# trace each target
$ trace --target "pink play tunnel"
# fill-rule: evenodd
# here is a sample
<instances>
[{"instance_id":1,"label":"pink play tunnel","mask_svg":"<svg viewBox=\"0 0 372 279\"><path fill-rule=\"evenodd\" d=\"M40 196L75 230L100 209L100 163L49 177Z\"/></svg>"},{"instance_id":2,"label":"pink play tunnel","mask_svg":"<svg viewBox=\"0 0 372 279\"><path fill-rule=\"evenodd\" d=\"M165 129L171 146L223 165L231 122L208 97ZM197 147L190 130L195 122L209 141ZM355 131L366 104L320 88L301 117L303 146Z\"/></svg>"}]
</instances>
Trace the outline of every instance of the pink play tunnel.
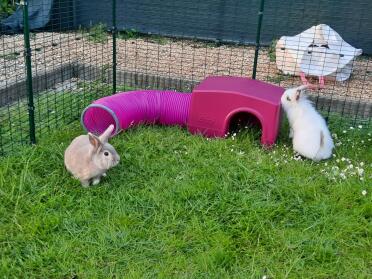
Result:
<instances>
[{"instance_id":1,"label":"pink play tunnel","mask_svg":"<svg viewBox=\"0 0 372 279\"><path fill-rule=\"evenodd\" d=\"M81 117L81 121L84 129L95 134L100 134L112 123L115 127L113 135L117 134L121 131L138 124L152 124L175 125L186 126L188 118L191 99L191 93L183 93L172 91L146 90L141 90L137 91L124 92L102 98L95 101L84 110Z\"/></svg>"}]
</instances>

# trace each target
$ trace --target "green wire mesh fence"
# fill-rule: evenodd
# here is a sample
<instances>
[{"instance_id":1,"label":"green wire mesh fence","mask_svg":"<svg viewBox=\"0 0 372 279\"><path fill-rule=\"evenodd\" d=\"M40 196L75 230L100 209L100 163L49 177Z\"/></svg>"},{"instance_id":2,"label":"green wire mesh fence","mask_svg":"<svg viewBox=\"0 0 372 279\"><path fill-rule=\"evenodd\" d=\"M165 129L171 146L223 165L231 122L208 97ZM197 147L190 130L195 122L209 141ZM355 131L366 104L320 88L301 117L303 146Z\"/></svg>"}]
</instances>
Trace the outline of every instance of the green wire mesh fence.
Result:
<instances>
[{"instance_id":1,"label":"green wire mesh fence","mask_svg":"<svg viewBox=\"0 0 372 279\"><path fill-rule=\"evenodd\" d=\"M301 85L301 80L297 74L292 75L279 70L277 60L278 40L282 36L293 36L319 23L329 24L351 43L368 54L372 54L372 17L367 12L372 9L372 4L367 0L350 3L346 1L265 1L261 0L207 1L163 1L107 0L103 1L61 0L30 0L17 2L15 7L12 1L2 1L0 39L0 154L6 154L22 145L37 142L38 138L52 130L64 128L67 124L79 119L81 111L92 101L103 96L135 88L171 89L189 91L200 81L210 75L227 75L251 77L285 87ZM352 59L348 66L352 68L351 77L344 81L327 78L323 89L312 91L311 97L317 106L328 119L336 121L341 125L360 125L370 127L372 111L372 68L370 55L363 55ZM5 23L13 19L13 26Z\"/></svg>"},{"instance_id":2,"label":"green wire mesh fence","mask_svg":"<svg viewBox=\"0 0 372 279\"><path fill-rule=\"evenodd\" d=\"M43 29L30 30L31 20L34 15L30 13L32 1L20 1L18 8L24 18L20 32L13 34L7 30L1 37L1 76L0 99L0 152L4 154L22 145L36 142L37 138L51 130L60 129L69 123L79 118L81 110L93 100L112 93L112 85L108 81L108 71L112 66L112 37L108 31L108 24L99 24L86 27L75 27L73 14L66 11L72 1L63 0L54 2L54 16ZM39 1L38 5L46 5L47 1ZM34 0L33 11L39 8Z\"/></svg>"}]
</instances>

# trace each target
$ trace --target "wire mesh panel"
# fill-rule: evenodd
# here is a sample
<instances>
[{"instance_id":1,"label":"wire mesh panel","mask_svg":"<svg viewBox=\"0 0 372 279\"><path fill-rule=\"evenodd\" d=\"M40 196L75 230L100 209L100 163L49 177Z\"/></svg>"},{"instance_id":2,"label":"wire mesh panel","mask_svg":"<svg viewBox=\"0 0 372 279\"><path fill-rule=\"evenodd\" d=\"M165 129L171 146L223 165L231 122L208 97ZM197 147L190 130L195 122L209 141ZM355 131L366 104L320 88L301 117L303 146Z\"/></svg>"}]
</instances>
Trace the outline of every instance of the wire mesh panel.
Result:
<instances>
[{"instance_id":1,"label":"wire mesh panel","mask_svg":"<svg viewBox=\"0 0 372 279\"><path fill-rule=\"evenodd\" d=\"M372 2L364 0L353 1L286 1L240 0L229 1L213 0L204 1L188 0L165 1L105 0L28 0L15 7L10 0L9 9L2 12L0 46L0 152L4 153L32 140L32 121L35 125L36 138L79 118L83 108L93 100L116 91L122 91L140 88L175 89L181 91L191 91L196 83L211 75L225 75L251 77L284 87L301 85L305 82L319 83L319 76L325 76L325 87L311 91L310 95L324 115L346 125L353 124L370 125L372 110L372 80L371 73L372 19L369 13L372 8ZM300 44L286 44L282 37L290 38L320 24L327 24L343 38L337 49L326 42L316 42L314 32L306 49ZM363 55L354 55L348 63L340 63L351 53L345 53L346 41L356 49L362 49ZM317 75L310 71L313 64L317 64L324 71ZM29 13L27 17L28 30L24 21L26 4ZM337 74L346 74L347 78L337 78ZM255 46L257 31L262 31L257 38L259 43ZM329 37L330 32L324 31L322 36ZM300 42L309 40L304 34ZM320 49L323 56L315 55ZM329 68L334 68L333 72L325 72ZM259 14L260 6L265 11ZM259 19L261 15L262 29ZM30 49L26 49L28 41Z\"/></svg>"},{"instance_id":2,"label":"wire mesh panel","mask_svg":"<svg viewBox=\"0 0 372 279\"><path fill-rule=\"evenodd\" d=\"M118 26L121 31L118 42L118 78L121 83L139 87L152 87L183 90L190 90L195 83L210 75L252 76L255 53L254 42L258 27L259 6L263 1L204 1L200 3L196 1L128 1L118 3ZM319 90L310 91L310 97L327 118L334 119L345 125L353 125L357 123L370 124L371 114L371 69L370 62L372 25L370 16L367 11L372 9L370 1L349 2L345 1L291 1L265 1L265 5L261 35L256 78L271 83L285 87L302 85L305 81L300 78L299 69L292 72L284 71L278 65L276 57L278 39L283 36L292 36L319 24L328 24L357 49L362 48L365 54L361 56L344 49L346 42L341 43L323 55L325 59L309 58L307 65L318 64L324 70L320 74L325 76L325 86ZM333 68L340 72L350 71L351 75L347 80L325 72L325 68ZM311 75L310 68L306 77L309 82L318 83L318 76ZM344 60L350 56L350 61L345 67L341 67ZM330 65L323 65L325 60L331 61ZM295 58L295 64L300 64L299 58ZM332 34L323 34L329 38ZM329 59L331 55L339 57Z\"/></svg>"},{"instance_id":3,"label":"wire mesh panel","mask_svg":"<svg viewBox=\"0 0 372 279\"><path fill-rule=\"evenodd\" d=\"M248 39L249 35L256 32L256 23L249 25L247 19L257 13L258 1L248 1L251 5L240 5L245 1L233 1L229 2L221 1L140 1L120 1L118 5L118 27L120 32L118 36L118 82L133 86L183 90L190 91L195 83L211 75L225 75L250 76L253 61L254 49L243 45Z\"/></svg>"},{"instance_id":4,"label":"wire mesh panel","mask_svg":"<svg viewBox=\"0 0 372 279\"><path fill-rule=\"evenodd\" d=\"M2 25L1 48L1 81L0 85L1 99L1 128L0 132L2 151L10 150L22 143L30 142L30 131L28 118L29 112L27 94L27 84L31 82L33 95L36 132L36 137L48 133L49 130L61 128L68 123L79 118L82 109L93 100L107 94L111 94L111 87L109 83L108 72L112 65L112 44L111 35L106 31L111 22L102 22L85 26L78 26L75 19L82 14L90 13L90 10L70 0L40 1L28 1L28 8L31 12L28 18L30 27L29 36L32 76L31 81L26 79L25 39L23 32L23 22L9 30L6 25ZM33 28L41 19L35 18L34 11L44 11L43 17L48 17L47 24L39 28ZM22 14L24 6L20 5L17 9ZM96 10L96 16L101 11Z\"/></svg>"},{"instance_id":5,"label":"wire mesh panel","mask_svg":"<svg viewBox=\"0 0 372 279\"><path fill-rule=\"evenodd\" d=\"M0 153L4 154L5 150L9 149L15 142L23 143L29 141L29 128L27 106L25 106L23 101L26 97L25 71L23 53L24 55L24 44L23 35L18 34L16 35L3 35L1 39L0 56L1 61L0 74L1 79L0 82ZM6 11L2 10L1 13L1 17L3 18L13 13L16 8L15 4L9 2ZM14 84L19 84L17 89Z\"/></svg>"},{"instance_id":6,"label":"wire mesh panel","mask_svg":"<svg viewBox=\"0 0 372 279\"><path fill-rule=\"evenodd\" d=\"M326 117L337 120L339 124L350 125L361 124L370 125L372 113L372 77L371 73L372 19L369 12L372 8L372 1L305 1L266 1L263 26L261 34L262 41L268 43L271 38L270 48L261 48L257 71L257 78L286 87L300 85L306 83L311 83L315 90L308 90L309 96ZM325 84L322 86L323 76Z\"/></svg>"}]
</instances>

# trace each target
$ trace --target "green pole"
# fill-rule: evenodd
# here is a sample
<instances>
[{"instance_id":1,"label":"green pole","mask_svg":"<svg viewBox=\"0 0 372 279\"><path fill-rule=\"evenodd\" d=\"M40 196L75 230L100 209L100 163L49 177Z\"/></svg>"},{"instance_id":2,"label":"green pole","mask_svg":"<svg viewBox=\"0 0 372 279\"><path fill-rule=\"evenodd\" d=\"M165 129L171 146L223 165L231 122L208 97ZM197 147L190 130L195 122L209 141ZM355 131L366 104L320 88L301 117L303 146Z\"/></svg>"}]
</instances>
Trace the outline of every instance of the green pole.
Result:
<instances>
[{"instance_id":1,"label":"green pole","mask_svg":"<svg viewBox=\"0 0 372 279\"><path fill-rule=\"evenodd\" d=\"M32 144L36 144L35 127L35 118L34 111L35 111L33 94L32 75L31 57L30 38L29 33L30 35L29 27L28 4L28 0L23 0L19 3L22 5L23 13L23 22L24 28L23 26L24 36L24 52L26 67L26 86L28 98L28 106L29 124L30 132L29 130L30 141Z\"/></svg>"},{"instance_id":2,"label":"green pole","mask_svg":"<svg viewBox=\"0 0 372 279\"><path fill-rule=\"evenodd\" d=\"M264 0L260 0L260 8L258 14L258 24L256 33L255 52L253 68L252 79L256 79L257 64L259 51L260 45L260 38L262 23L264 8Z\"/></svg>"},{"instance_id":3,"label":"green pole","mask_svg":"<svg viewBox=\"0 0 372 279\"><path fill-rule=\"evenodd\" d=\"M112 30L113 46L112 44L113 50L113 54L112 58L113 58L112 64L113 62L112 71L113 86L112 90L114 91L111 93L115 94L116 92L116 78L117 66L117 62L116 39L117 35L116 16L116 0L113 0L112 3Z\"/></svg>"}]
</instances>

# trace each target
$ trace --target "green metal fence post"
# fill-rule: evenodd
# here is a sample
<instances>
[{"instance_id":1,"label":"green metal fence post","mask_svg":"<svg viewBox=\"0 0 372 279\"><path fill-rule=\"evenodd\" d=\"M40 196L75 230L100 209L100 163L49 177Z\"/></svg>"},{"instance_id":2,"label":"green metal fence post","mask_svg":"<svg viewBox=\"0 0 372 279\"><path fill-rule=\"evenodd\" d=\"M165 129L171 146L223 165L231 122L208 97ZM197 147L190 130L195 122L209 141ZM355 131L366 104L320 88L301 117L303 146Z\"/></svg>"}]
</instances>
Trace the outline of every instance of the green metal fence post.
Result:
<instances>
[{"instance_id":1,"label":"green metal fence post","mask_svg":"<svg viewBox=\"0 0 372 279\"><path fill-rule=\"evenodd\" d=\"M35 109L34 104L33 90L32 79L31 50L30 43L29 19L28 12L28 0L23 0L19 2L22 6L23 12L23 20L24 42L24 52L26 67L26 86L28 98L28 106L29 126L30 130L29 131L29 135L31 143L34 144L36 143L35 128L35 117L34 113Z\"/></svg>"},{"instance_id":2,"label":"green metal fence post","mask_svg":"<svg viewBox=\"0 0 372 279\"><path fill-rule=\"evenodd\" d=\"M262 23L264 8L264 0L260 0L260 8L258 14L258 24L256 34L255 52L253 68L252 79L256 79L256 74L258 57L260 45L260 39Z\"/></svg>"},{"instance_id":3,"label":"green metal fence post","mask_svg":"<svg viewBox=\"0 0 372 279\"><path fill-rule=\"evenodd\" d=\"M112 30L113 46L112 44L113 50L112 48L113 52L112 60L113 58L112 64L113 62L112 71L112 76L113 86L112 90L114 95L116 92L116 80L117 66L117 62L116 39L117 35L116 16L116 0L113 0L112 3Z\"/></svg>"}]
</instances>

